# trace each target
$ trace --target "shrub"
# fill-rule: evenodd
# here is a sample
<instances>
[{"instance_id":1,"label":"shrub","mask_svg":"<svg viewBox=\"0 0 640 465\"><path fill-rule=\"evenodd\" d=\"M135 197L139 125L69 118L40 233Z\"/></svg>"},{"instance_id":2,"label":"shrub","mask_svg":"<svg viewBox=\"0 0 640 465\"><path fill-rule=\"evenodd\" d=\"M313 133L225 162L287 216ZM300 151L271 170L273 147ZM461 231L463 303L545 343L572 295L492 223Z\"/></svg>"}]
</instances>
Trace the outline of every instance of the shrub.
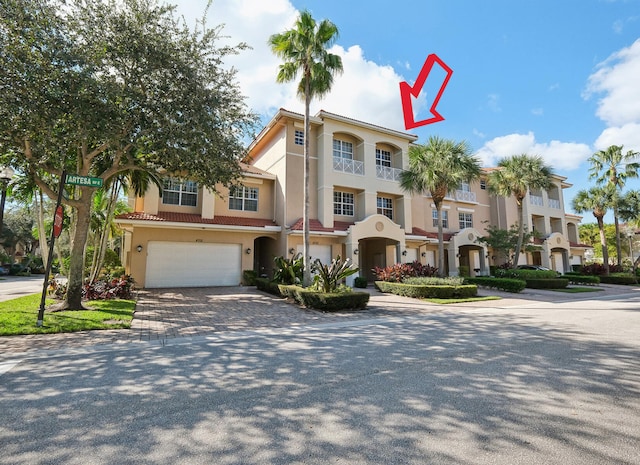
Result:
<instances>
[{"instance_id":1,"label":"shrub","mask_svg":"<svg viewBox=\"0 0 640 465\"><path fill-rule=\"evenodd\" d=\"M332 260L330 264L324 264L317 258L313 263L310 271L317 273L314 279L317 287L324 293L330 293L335 291L342 280L358 272L359 268L351 268L351 259L342 260L339 255Z\"/></svg>"},{"instance_id":2,"label":"shrub","mask_svg":"<svg viewBox=\"0 0 640 465\"><path fill-rule=\"evenodd\" d=\"M356 309L361 309L365 308L369 300L370 295L366 292L354 292L348 291L336 293L326 293L304 288L294 285L278 285L279 289L282 296L293 300L297 303L306 307L324 311L332 311Z\"/></svg>"},{"instance_id":3,"label":"shrub","mask_svg":"<svg viewBox=\"0 0 640 465\"><path fill-rule=\"evenodd\" d=\"M281 297L282 295L280 292L279 286L276 282L271 281L267 278L256 278L256 287L260 290L276 296Z\"/></svg>"},{"instance_id":4,"label":"shrub","mask_svg":"<svg viewBox=\"0 0 640 465\"><path fill-rule=\"evenodd\" d=\"M82 289L83 299L90 300L130 299L134 281L131 276L124 276L119 278L115 278L111 280L99 280L92 283L85 284Z\"/></svg>"},{"instance_id":5,"label":"shrub","mask_svg":"<svg viewBox=\"0 0 640 465\"><path fill-rule=\"evenodd\" d=\"M637 284L637 281L634 275L623 273L615 273L608 276L600 276L600 282L604 284L613 284L630 285Z\"/></svg>"},{"instance_id":6,"label":"shrub","mask_svg":"<svg viewBox=\"0 0 640 465\"><path fill-rule=\"evenodd\" d=\"M406 284L425 285L443 285L456 286L461 285L465 282L463 277L409 277L402 282Z\"/></svg>"},{"instance_id":7,"label":"shrub","mask_svg":"<svg viewBox=\"0 0 640 465\"><path fill-rule=\"evenodd\" d=\"M582 266L581 271L580 269L581 274L586 275L596 275L601 276L606 274L606 271L604 265L599 263L594 263ZM623 271L622 267L614 264L609 265L609 273L619 273Z\"/></svg>"},{"instance_id":8,"label":"shrub","mask_svg":"<svg viewBox=\"0 0 640 465\"><path fill-rule=\"evenodd\" d=\"M365 288L368 286L368 282L367 278L360 276L359 276L355 278L354 283L354 287L359 288Z\"/></svg>"},{"instance_id":9,"label":"shrub","mask_svg":"<svg viewBox=\"0 0 640 465\"><path fill-rule=\"evenodd\" d=\"M546 278L541 279L526 279L526 287L534 289L561 289L566 288L570 280L566 278L556 278L552 279Z\"/></svg>"},{"instance_id":10,"label":"shrub","mask_svg":"<svg viewBox=\"0 0 640 465\"><path fill-rule=\"evenodd\" d=\"M242 276L243 276L242 282L243 280L244 285L249 286L256 286L257 271L253 270L243 270Z\"/></svg>"},{"instance_id":11,"label":"shrub","mask_svg":"<svg viewBox=\"0 0 640 465\"><path fill-rule=\"evenodd\" d=\"M275 270L273 280L278 283L283 284L294 284L302 282L304 265L303 260L302 253L297 253L296 255L289 259L280 256L274 258Z\"/></svg>"},{"instance_id":12,"label":"shrub","mask_svg":"<svg viewBox=\"0 0 640 465\"><path fill-rule=\"evenodd\" d=\"M470 274L469 267L464 265L460 265L458 268L459 275L463 277L470 276Z\"/></svg>"},{"instance_id":13,"label":"shrub","mask_svg":"<svg viewBox=\"0 0 640 465\"><path fill-rule=\"evenodd\" d=\"M414 263L399 264L399 263L382 268L376 267L372 270L375 274L377 280L391 282L402 282L405 278L412 277L429 277L438 275L437 274L438 269L429 265L424 265L417 261L412 262Z\"/></svg>"},{"instance_id":14,"label":"shrub","mask_svg":"<svg viewBox=\"0 0 640 465\"><path fill-rule=\"evenodd\" d=\"M382 292L408 297L417 298L440 298L444 299L451 298L463 298L472 297L477 295L477 286L473 284L467 285L427 285L399 283L380 281L376 281L376 287Z\"/></svg>"},{"instance_id":15,"label":"shrub","mask_svg":"<svg viewBox=\"0 0 640 465\"><path fill-rule=\"evenodd\" d=\"M552 279L558 277L558 273L553 270L538 270L516 269L500 269L500 268L496 270L495 275L496 277L505 278L509 278L526 280L533 279Z\"/></svg>"},{"instance_id":16,"label":"shrub","mask_svg":"<svg viewBox=\"0 0 640 465\"><path fill-rule=\"evenodd\" d=\"M574 284L578 284L595 285L600 284L601 280L599 276L589 275L582 275L571 273L565 273L564 277L568 279L570 283Z\"/></svg>"},{"instance_id":17,"label":"shrub","mask_svg":"<svg viewBox=\"0 0 640 465\"><path fill-rule=\"evenodd\" d=\"M485 287L501 290L508 292L519 293L526 287L526 281L520 279L508 278L484 277L471 277L465 279L465 282Z\"/></svg>"}]
</instances>

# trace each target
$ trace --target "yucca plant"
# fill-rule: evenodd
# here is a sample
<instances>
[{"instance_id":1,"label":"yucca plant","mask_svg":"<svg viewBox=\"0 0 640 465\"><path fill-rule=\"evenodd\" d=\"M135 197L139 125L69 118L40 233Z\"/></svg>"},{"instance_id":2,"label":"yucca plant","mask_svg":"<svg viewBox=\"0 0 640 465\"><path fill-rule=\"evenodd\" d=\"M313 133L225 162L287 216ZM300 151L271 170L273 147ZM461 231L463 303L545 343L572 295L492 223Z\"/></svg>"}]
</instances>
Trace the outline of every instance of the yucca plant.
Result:
<instances>
[{"instance_id":1,"label":"yucca plant","mask_svg":"<svg viewBox=\"0 0 640 465\"><path fill-rule=\"evenodd\" d=\"M275 257L274 260L275 264L274 281L280 284L287 284L285 285L297 284L302 281L304 264L303 263L302 253L297 253L296 255L289 259L282 256Z\"/></svg>"},{"instance_id":2,"label":"yucca plant","mask_svg":"<svg viewBox=\"0 0 640 465\"><path fill-rule=\"evenodd\" d=\"M311 271L316 273L316 284L321 291L325 293L330 293L336 291L341 281L347 277L352 275L358 272L359 268L355 267L352 267L350 259L342 260L339 255L329 263L331 264L323 264L318 258L313 262Z\"/></svg>"}]
</instances>

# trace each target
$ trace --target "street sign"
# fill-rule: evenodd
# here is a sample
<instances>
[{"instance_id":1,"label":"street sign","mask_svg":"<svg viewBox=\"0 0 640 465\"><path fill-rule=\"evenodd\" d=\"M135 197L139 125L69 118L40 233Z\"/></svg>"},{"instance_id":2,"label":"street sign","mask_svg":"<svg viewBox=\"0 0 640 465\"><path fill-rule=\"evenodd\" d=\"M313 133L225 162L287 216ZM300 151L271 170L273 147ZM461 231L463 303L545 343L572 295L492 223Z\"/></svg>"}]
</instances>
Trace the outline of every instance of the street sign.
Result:
<instances>
[{"instance_id":1,"label":"street sign","mask_svg":"<svg viewBox=\"0 0 640 465\"><path fill-rule=\"evenodd\" d=\"M53 230L53 234L55 238L59 237L61 233L63 224L63 209L62 205L59 205L56 209L54 219Z\"/></svg>"},{"instance_id":2,"label":"street sign","mask_svg":"<svg viewBox=\"0 0 640 465\"><path fill-rule=\"evenodd\" d=\"M97 188L103 186L103 180L100 178L87 176L73 175L66 174L65 184L72 184L77 185Z\"/></svg>"}]
</instances>

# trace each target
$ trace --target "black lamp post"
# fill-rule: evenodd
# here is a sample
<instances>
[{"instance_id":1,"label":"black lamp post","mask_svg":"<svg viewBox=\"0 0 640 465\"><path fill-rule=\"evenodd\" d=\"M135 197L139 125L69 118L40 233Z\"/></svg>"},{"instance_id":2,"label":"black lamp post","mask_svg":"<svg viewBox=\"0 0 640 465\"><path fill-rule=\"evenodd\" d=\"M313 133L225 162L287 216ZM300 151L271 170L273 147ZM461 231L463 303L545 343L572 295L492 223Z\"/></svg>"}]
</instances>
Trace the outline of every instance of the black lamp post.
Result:
<instances>
[{"instance_id":1,"label":"black lamp post","mask_svg":"<svg viewBox=\"0 0 640 465\"><path fill-rule=\"evenodd\" d=\"M0 200L0 234L3 226L4 210L7 190L8 185L15 173L11 167L5 166L0 168L1 199Z\"/></svg>"}]
</instances>

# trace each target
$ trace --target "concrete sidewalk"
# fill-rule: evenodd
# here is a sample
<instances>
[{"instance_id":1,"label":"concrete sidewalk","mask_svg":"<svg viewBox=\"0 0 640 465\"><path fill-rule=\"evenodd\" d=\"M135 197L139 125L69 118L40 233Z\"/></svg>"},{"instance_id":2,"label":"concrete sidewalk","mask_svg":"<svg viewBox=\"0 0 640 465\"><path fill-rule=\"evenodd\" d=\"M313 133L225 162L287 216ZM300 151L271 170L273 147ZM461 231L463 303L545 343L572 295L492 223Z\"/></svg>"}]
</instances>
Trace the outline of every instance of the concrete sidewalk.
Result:
<instances>
[{"instance_id":1,"label":"concrete sidewalk","mask_svg":"<svg viewBox=\"0 0 640 465\"><path fill-rule=\"evenodd\" d=\"M368 306L365 310L327 313L301 307L257 290L253 287L194 288L139 290L137 298L137 305L131 329L88 331L74 333L13 336L0 337L0 361L39 350L53 350L112 344L150 343L163 344L170 339L203 337L208 335L265 329L286 328L400 316L412 316L444 311L453 311L457 308L485 308L506 309L510 307L533 305L539 302L587 301L620 298L640 293L640 287L601 285L602 291L574 294L528 289L519 294L514 294L481 289L478 294L499 296L500 300L444 305L439 305L414 299L381 293L371 287L366 290L372 295Z\"/></svg>"}]
</instances>

